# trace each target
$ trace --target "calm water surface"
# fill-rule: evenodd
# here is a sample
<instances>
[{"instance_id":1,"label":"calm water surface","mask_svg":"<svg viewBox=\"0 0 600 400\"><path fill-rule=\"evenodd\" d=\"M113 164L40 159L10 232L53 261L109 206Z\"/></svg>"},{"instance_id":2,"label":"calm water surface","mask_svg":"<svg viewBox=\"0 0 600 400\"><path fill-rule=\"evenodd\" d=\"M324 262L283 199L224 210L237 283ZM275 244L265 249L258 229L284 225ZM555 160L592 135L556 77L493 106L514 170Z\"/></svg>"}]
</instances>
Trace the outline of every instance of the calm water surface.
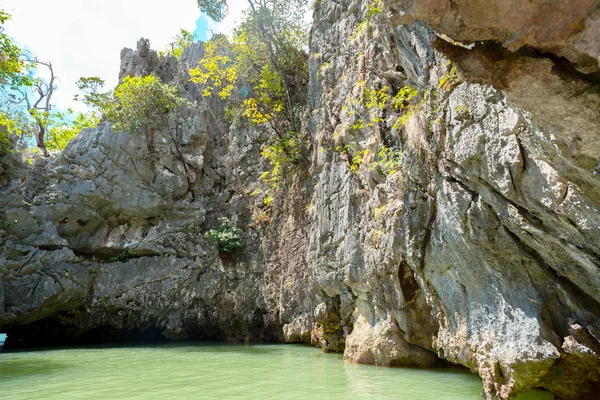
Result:
<instances>
[{"instance_id":1,"label":"calm water surface","mask_svg":"<svg viewBox=\"0 0 600 400\"><path fill-rule=\"evenodd\" d=\"M315 348L292 345L235 345L187 343L129 347L101 347L0 353L0 398L4 400L30 399L59 400L75 399L90 400L103 399L185 400L190 399L355 399L456 400L481 399L482 384L476 376L467 372L451 371L433 371L365 366L343 363L340 355L323 353Z\"/></svg>"}]
</instances>

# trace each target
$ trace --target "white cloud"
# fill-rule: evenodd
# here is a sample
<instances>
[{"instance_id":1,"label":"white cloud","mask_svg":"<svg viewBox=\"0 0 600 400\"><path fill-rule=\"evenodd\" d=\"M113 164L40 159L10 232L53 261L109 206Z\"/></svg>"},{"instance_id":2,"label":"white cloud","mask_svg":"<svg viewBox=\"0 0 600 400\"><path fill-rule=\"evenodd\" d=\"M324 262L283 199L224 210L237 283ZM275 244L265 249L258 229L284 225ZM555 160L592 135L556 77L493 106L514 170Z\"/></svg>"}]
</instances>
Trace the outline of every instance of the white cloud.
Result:
<instances>
[{"instance_id":1,"label":"white cloud","mask_svg":"<svg viewBox=\"0 0 600 400\"><path fill-rule=\"evenodd\" d=\"M225 34L230 35L233 31L233 29L239 25L242 21L244 16L244 12L249 8L249 4L247 0L228 0L228 13L226 17L222 21L218 23L218 31Z\"/></svg>"},{"instance_id":2,"label":"white cloud","mask_svg":"<svg viewBox=\"0 0 600 400\"><path fill-rule=\"evenodd\" d=\"M74 83L82 76L98 76L106 80L108 87L114 87L117 83L120 60L120 50L124 47L135 48L138 39L144 37L149 39L153 48L163 49L182 28L191 31L195 29L195 22L200 14L195 0L150 1L146 0L0 0L0 8L12 14L12 18L6 25L6 33L42 59L51 61L55 67L56 75L60 77L60 87L56 94L52 103L59 107L71 107L75 105L71 98L78 91Z\"/></svg>"}]
</instances>

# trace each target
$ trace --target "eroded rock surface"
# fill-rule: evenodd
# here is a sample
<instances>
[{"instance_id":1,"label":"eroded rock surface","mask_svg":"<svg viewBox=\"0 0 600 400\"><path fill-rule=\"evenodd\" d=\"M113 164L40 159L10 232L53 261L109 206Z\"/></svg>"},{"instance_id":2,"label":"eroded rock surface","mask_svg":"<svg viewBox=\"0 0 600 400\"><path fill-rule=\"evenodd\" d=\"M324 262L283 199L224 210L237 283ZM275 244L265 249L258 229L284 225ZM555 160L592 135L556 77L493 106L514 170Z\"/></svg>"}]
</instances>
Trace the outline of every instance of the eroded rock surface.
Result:
<instances>
[{"instance_id":1,"label":"eroded rock surface","mask_svg":"<svg viewBox=\"0 0 600 400\"><path fill-rule=\"evenodd\" d=\"M594 19L596 3L506 3L489 8L489 2L392 2L377 13L368 2L343 4L322 1L315 15L311 46L311 126L317 187L313 196L316 211L311 226L309 267L316 281L314 341L327 350L344 351L347 360L384 365L430 365L432 360L421 356L426 350L452 362L465 365L482 377L487 397L505 399L538 387L552 391L559 398L590 398L598 389L599 360L594 350L599 340L599 189L600 91L594 76L583 74L597 70L597 57L573 50L584 21ZM418 90L418 98L404 110L364 106L365 92L387 88L392 95L407 87ZM403 151L403 162L387 175L382 173L379 152L383 146ZM580 353L570 347L574 328L589 335ZM569 7L566 18L552 17L561 8ZM587 367L583 375L573 368L578 363ZM486 43L466 47L457 41ZM598 29L589 23L585 29ZM396 123L407 112L405 121Z\"/></svg>"},{"instance_id":2,"label":"eroded rock surface","mask_svg":"<svg viewBox=\"0 0 600 400\"><path fill-rule=\"evenodd\" d=\"M67 337L84 340L90 332L103 329L117 331L157 329L171 339L208 338L231 340L280 340L283 332L279 320L266 317L269 313L263 291L265 262L260 239L252 229L245 230L245 251L220 257L214 244L203 239L203 233L218 225L218 218L226 216L243 228L250 223L248 204L234 180L231 161L215 123L208 116L205 103L198 103L198 89L188 82L186 63L196 63L202 55L202 44L188 48L179 63L172 57L159 59L146 40L141 40L136 51L123 49L121 76L156 73L166 81L180 84L191 105L169 116L167 122L156 126L154 148L149 151L144 136L115 132L105 123L80 135L59 155L50 160L38 159L30 169L11 177L2 189L0 204L2 211L0 270L2 293L0 305L0 326L16 341L21 339L28 343L61 340ZM264 133L241 126L231 130L225 125L229 143L236 144L237 163L248 180L256 181L261 161L259 153ZM256 142L243 144L250 136Z\"/></svg>"}]
</instances>

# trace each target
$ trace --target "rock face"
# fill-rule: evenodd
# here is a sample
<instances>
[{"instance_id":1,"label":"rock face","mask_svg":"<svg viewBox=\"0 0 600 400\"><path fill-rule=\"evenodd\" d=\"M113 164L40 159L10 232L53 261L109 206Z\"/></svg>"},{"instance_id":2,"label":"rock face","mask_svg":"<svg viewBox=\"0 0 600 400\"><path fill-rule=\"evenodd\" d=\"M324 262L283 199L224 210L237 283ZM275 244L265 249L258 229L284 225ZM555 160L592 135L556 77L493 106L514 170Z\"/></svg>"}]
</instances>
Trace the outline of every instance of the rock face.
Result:
<instances>
[{"instance_id":1,"label":"rock face","mask_svg":"<svg viewBox=\"0 0 600 400\"><path fill-rule=\"evenodd\" d=\"M551 391L557 399L590 399L600 390L600 87L598 80L598 1L508 1L495 6L479 1L430 2L425 0L380 2L323 0L316 4L310 47L310 78L306 125L313 157L289 170L266 223L251 222L251 211L259 201L244 195L253 190L264 165L259 149L271 135L268 129L238 125L219 129L184 72L202 56L201 44L187 49L180 61L159 57L141 40L136 51L123 50L121 75L155 73L166 81L179 83L194 106L170 116L168 124L157 129L154 154L149 154L142 137L112 132L107 124L81 134L60 157L38 161L29 169L12 165L1 189L0 330L31 344L42 329L47 337L83 337L97 333L156 329L170 338L203 337L234 340L271 340L312 343L326 351L343 352L347 361L390 366L432 367L449 362L467 367L482 378L487 399L507 399L537 387ZM223 257L201 236L225 215L244 230L245 250Z\"/></svg>"},{"instance_id":2,"label":"rock face","mask_svg":"<svg viewBox=\"0 0 600 400\"><path fill-rule=\"evenodd\" d=\"M2 330L26 342L89 339L90 334L99 330L119 331L157 329L171 339L205 337L232 340L280 340L282 328L265 318L267 303L262 295L265 266L260 239L250 230L245 238L246 252L219 257L214 244L203 239L203 233L216 225L218 217L230 216L233 222L243 227L248 225L250 217L246 201L235 189L231 163L214 123L207 117L205 106L199 104L170 115L166 126L158 126L153 153L149 153L144 136L113 132L107 123L82 133L62 154L50 160L38 159L33 167L4 186L0 198L2 221L0 267L0 318ZM198 100L196 86L190 86L184 73L185 63L196 63L202 55L201 44L188 49L179 64L174 58L159 58L143 39L135 51L124 49L122 74L144 74L155 72L167 81L179 82L191 102ZM234 130L230 142L237 144L238 165L244 167L244 173L256 180L257 172L246 166L258 167L260 143L266 141L257 130L250 132L256 143L242 143L247 133Z\"/></svg>"},{"instance_id":3,"label":"rock face","mask_svg":"<svg viewBox=\"0 0 600 400\"><path fill-rule=\"evenodd\" d=\"M596 78L580 73L598 70L596 53L576 47L583 36L599 27L592 23L598 4L579 2L566 18L553 18L566 2L549 5L533 2L502 2L505 13L481 2L393 2L374 11L374 5L353 3L346 7L332 1L322 2L316 12L311 44L311 108L315 171L319 184L313 197L316 212L311 225L309 265L316 282L315 330L313 334L323 348L344 352L347 360L386 365L431 365L435 361L422 355L428 350L447 360L467 366L482 377L487 398L507 398L536 387L549 389L559 398L591 398L598 390L599 352L599 220L600 93ZM407 87L418 91L418 99L404 109L405 122L395 123L402 111L365 104L368 92L388 87L393 95ZM384 146L403 150L403 162L392 174L381 174L379 150ZM467 47L453 40L486 42ZM582 354L572 350L572 339L582 346ZM586 373L574 366L584 362ZM584 352L592 364L583 361ZM510 52L529 46L526 51Z\"/></svg>"}]
</instances>

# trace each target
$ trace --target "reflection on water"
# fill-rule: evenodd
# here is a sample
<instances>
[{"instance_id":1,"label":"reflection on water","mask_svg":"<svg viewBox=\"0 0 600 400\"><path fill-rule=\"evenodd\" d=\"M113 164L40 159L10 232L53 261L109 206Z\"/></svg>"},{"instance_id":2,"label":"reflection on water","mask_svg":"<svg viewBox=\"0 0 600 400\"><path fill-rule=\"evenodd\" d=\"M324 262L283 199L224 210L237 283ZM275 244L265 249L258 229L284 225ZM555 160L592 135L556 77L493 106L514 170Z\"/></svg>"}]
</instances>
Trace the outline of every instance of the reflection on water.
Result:
<instances>
[{"instance_id":1,"label":"reflection on water","mask_svg":"<svg viewBox=\"0 0 600 400\"><path fill-rule=\"evenodd\" d=\"M185 343L130 347L109 347L103 346L84 348L0 353L0 396L3 400L38 399L83 399L87 400L112 399L248 399L313 399L334 400L338 399L479 400L482 386L477 376L463 371L434 371L376 367L343 363L341 355L323 353L311 347L288 345L234 345ZM542 397L534 397L527 400L537 400Z\"/></svg>"},{"instance_id":2,"label":"reflection on water","mask_svg":"<svg viewBox=\"0 0 600 400\"><path fill-rule=\"evenodd\" d=\"M0 357L0 384L7 380L26 376L43 374L65 368L68 368L68 365L58 363L45 359L37 359L33 358L29 359L3 360L3 357Z\"/></svg>"}]
</instances>

